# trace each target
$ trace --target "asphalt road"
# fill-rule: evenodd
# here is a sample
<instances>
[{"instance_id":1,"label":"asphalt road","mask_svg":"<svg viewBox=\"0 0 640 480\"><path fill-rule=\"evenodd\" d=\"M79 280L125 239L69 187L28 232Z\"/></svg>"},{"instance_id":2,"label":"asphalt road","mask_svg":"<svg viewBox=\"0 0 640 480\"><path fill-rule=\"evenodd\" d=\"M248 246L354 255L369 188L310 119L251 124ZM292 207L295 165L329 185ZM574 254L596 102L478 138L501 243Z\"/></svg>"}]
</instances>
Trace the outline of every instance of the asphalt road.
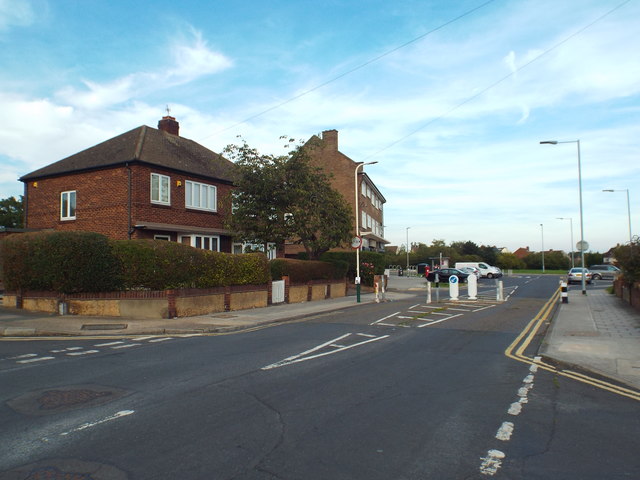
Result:
<instances>
[{"instance_id":1,"label":"asphalt road","mask_svg":"<svg viewBox=\"0 0 640 480\"><path fill-rule=\"evenodd\" d=\"M558 285L555 277L505 278L506 302L499 304L485 281L484 298L475 307L445 304L426 306L422 294L408 301L364 305L251 332L217 336L0 342L0 479L64 478L73 472L83 479L461 479L492 478L515 479L640 479L640 406L638 402L513 360L503 353L534 316L539 313ZM541 338L537 335L527 349L533 356Z\"/></svg>"}]
</instances>

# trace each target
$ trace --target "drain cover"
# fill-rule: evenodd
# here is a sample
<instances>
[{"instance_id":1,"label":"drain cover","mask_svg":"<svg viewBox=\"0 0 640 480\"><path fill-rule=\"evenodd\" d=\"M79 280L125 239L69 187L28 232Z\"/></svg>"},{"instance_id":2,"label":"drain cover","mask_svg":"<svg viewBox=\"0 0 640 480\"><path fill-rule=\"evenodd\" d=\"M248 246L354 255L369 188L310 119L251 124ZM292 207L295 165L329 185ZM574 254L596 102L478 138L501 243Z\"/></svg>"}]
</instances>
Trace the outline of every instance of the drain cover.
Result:
<instances>
[{"instance_id":1,"label":"drain cover","mask_svg":"<svg viewBox=\"0 0 640 480\"><path fill-rule=\"evenodd\" d=\"M127 391L118 388L96 385L78 385L76 386L66 386L39 390L25 394L8 401L7 405L17 412L28 415L41 416L100 405L113 401L126 395Z\"/></svg>"}]
</instances>

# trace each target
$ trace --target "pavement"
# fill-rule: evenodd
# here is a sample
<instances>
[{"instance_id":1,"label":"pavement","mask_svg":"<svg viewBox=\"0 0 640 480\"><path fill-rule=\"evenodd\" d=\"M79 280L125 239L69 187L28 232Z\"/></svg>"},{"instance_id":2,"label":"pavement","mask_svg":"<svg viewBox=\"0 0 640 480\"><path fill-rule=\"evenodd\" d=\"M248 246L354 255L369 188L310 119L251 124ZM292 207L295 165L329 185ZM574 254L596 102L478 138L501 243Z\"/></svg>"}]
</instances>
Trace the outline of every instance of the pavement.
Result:
<instances>
[{"instance_id":1,"label":"pavement","mask_svg":"<svg viewBox=\"0 0 640 480\"><path fill-rule=\"evenodd\" d=\"M640 390L640 313L614 295L609 294L603 289L589 289L587 295L583 295L580 289L570 289L568 293L568 304L560 303L542 344L540 355L554 361L583 369L614 380ZM377 301L373 293L362 293L360 304L351 296L321 301L277 305L261 308L173 319L143 319L43 314L8 308L0 308L0 337L60 336L155 335L221 333L252 329L273 323L291 321L311 316L353 308ZM386 300L399 300L413 296L416 291L425 290L424 279L417 277L395 277L390 279L389 289L386 293Z\"/></svg>"}]
</instances>

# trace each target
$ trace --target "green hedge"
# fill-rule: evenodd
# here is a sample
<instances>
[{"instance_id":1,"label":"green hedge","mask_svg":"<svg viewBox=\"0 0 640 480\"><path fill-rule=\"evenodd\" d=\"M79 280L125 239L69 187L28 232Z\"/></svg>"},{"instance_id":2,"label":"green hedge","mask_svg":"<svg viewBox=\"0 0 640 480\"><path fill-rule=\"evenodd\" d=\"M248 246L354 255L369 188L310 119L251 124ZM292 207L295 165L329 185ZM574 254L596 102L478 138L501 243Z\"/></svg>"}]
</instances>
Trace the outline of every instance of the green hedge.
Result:
<instances>
[{"instance_id":1,"label":"green hedge","mask_svg":"<svg viewBox=\"0 0 640 480\"><path fill-rule=\"evenodd\" d=\"M346 275L348 267L348 263L339 261L333 262L317 261L293 259L273 259L269 263L272 279L276 280L281 279L283 275L288 275L291 282L296 283L306 282L312 280L320 280L343 279Z\"/></svg>"},{"instance_id":2,"label":"green hedge","mask_svg":"<svg viewBox=\"0 0 640 480\"><path fill-rule=\"evenodd\" d=\"M66 293L93 292L138 289L162 290L177 288L204 288L233 285L266 284L269 280L269 266L265 254L249 254L237 255L201 250L173 242L149 240L130 240L110 241L103 235L86 232L35 232L12 235L0 241L0 267L6 291L42 290Z\"/></svg>"},{"instance_id":3,"label":"green hedge","mask_svg":"<svg viewBox=\"0 0 640 480\"><path fill-rule=\"evenodd\" d=\"M368 251L360 251L360 271L362 284L372 286L373 284L373 276L383 274L385 269L385 258L384 254ZM327 252L320 256L321 261L334 262L344 262L348 264L348 270L347 274L349 278L354 279L357 271L356 266L356 251L351 252Z\"/></svg>"},{"instance_id":4,"label":"green hedge","mask_svg":"<svg viewBox=\"0 0 640 480\"><path fill-rule=\"evenodd\" d=\"M107 238L99 234L88 232L35 232L11 235L0 241L0 264L5 287L7 291L38 290L55 291L66 293L92 292L118 290L122 287L121 269L117 258L113 255L110 243Z\"/></svg>"}]
</instances>

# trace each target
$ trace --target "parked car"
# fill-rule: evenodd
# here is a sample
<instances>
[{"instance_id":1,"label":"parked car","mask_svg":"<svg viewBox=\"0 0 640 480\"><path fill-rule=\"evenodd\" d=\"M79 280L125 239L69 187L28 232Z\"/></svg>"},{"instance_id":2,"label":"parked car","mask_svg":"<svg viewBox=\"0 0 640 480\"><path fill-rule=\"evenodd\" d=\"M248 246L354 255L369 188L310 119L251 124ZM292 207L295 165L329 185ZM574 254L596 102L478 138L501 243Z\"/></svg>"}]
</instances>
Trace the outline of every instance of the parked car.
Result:
<instances>
[{"instance_id":1,"label":"parked car","mask_svg":"<svg viewBox=\"0 0 640 480\"><path fill-rule=\"evenodd\" d=\"M497 267L489 265L483 262L456 262L455 268L460 269L464 267L473 267L479 269L482 277L490 278L498 278L503 275L501 270Z\"/></svg>"},{"instance_id":2,"label":"parked car","mask_svg":"<svg viewBox=\"0 0 640 480\"><path fill-rule=\"evenodd\" d=\"M466 267L459 268L459 270L470 275L474 275L479 279L482 277L481 273L479 269L475 267L470 266Z\"/></svg>"},{"instance_id":3,"label":"parked car","mask_svg":"<svg viewBox=\"0 0 640 480\"><path fill-rule=\"evenodd\" d=\"M579 267L575 267L570 269L568 273L567 280L568 284L574 283L582 283L582 277L584 274L585 283L590 284L592 283L592 274L588 269Z\"/></svg>"},{"instance_id":4,"label":"parked car","mask_svg":"<svg viewBox=\"0 0 640 480\"><path fill-rule=\"evenodd\" d=\"M427 277L426 277L428 281L433 282L435 281L435 276L437 273L439 277L439 281L445 283L449 282L449 277L456 275L458 278L460 283L465 283L469 275L469 274L455 268L442 268L430 272Z\"/></svg>"},{"instance_id":5,"label":"parked car","mask_svg":"<svg viewBox=\"0 0 640 480\"><path fill-rule=\"evenodd\" d=\"M589 267L590 272L591 270L593 280L608 279L615 279L621 273L620 269L612 265L593 265Z\"/></svg>"}]
</instances>

